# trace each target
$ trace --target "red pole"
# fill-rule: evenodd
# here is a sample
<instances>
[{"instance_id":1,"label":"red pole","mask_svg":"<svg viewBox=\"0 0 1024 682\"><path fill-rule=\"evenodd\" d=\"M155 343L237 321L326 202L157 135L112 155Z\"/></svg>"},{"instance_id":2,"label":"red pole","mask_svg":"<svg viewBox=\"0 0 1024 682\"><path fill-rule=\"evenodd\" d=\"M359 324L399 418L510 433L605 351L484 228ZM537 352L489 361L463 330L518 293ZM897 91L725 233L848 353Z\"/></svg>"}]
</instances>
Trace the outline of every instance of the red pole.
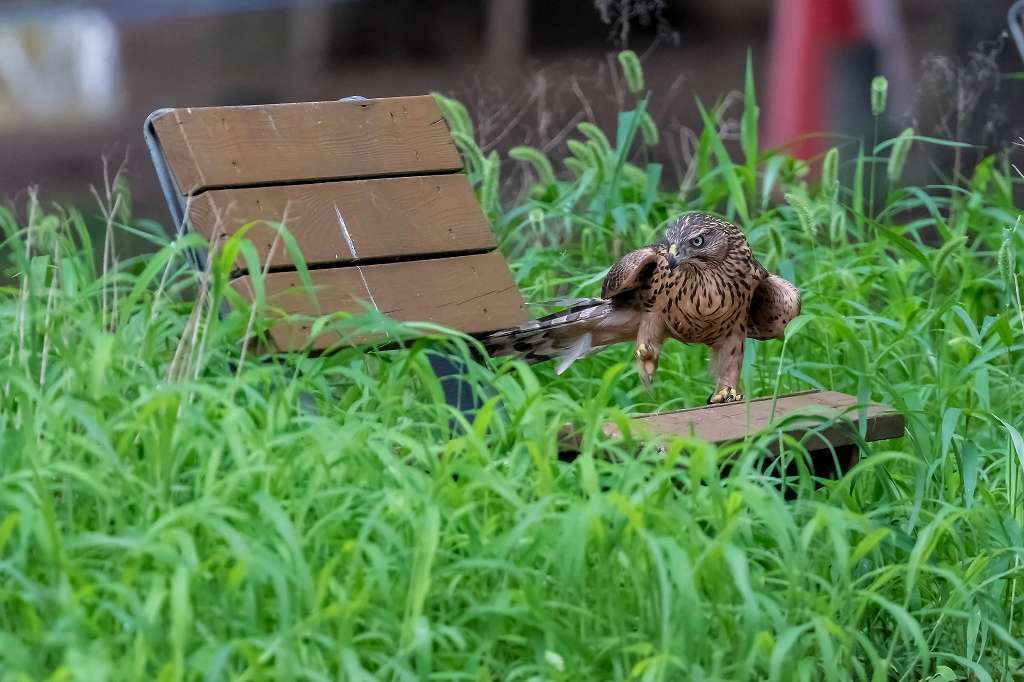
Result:
<instances>
[{"instance_id":1,"label":"red pole","mask_svg":"<svg viewBox=\"0 0 1024 682\"><path fill-rule=\"evenodd\" d=\"M776 0L770 47L770 66L764 141L771 147L796 142L789 152L795 156L806 159L821 153L826 145L821 138L796 139L804 135L827 132L829 124L826 118L827 83L830 77L829 64L835 47L841 43L864 38L864 32L853 0Z\"/></svg>"}]
</instances>

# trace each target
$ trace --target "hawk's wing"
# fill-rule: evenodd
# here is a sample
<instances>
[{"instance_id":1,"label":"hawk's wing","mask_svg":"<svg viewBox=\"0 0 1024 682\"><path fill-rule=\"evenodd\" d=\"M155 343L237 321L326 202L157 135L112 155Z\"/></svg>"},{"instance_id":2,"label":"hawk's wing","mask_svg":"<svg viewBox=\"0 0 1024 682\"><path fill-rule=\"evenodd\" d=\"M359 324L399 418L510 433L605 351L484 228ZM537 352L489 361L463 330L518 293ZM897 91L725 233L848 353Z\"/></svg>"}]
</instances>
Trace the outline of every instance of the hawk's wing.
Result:
<instances>
[{"instance_id":1,"label":"hawk's wing","mask_svg":"<svg viewBox=\"0 0 1024 682\"><path fill-rule=\"evenodd\" d=\"M627 253L608 271L603 283L601 298L608 299L640 287L651 274L660 256L654 249L648 247Z\"/></svg>"},{"instance_id":2,"label":"hawk's wing","mask_svg":"<svg viewBox=\"0 0 1024 682\"><path fill-rule=\"evenodd\" d=\"M748 314L747 337L763 340L783 337L783 333L787 324L801 312L801 302L799 290L790 282L774 274L769 274L755 289Z\"/></svg>"}]
</instances>

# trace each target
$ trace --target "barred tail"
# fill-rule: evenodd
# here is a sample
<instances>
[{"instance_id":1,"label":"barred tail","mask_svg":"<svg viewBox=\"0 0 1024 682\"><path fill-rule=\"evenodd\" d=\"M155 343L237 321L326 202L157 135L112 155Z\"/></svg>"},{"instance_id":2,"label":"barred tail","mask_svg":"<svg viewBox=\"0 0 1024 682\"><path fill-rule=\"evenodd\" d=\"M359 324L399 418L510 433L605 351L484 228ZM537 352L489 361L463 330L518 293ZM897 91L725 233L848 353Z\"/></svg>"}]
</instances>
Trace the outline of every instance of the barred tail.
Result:
<instances>
[{"instance_id":1,"label":"barred tail","mask_svg":"<svg viewBox=\"0 0 1024 682\"><path fill-rule=\"evenodd\" d=\"M599 298L571 300L567 309L509 328L492 333L480 339L491 356L513 355L531 363L560 358L556 371L560 375L578 358L605 345L630 338L628 333L621 334L616 322L634 316L633 312L620 310L612 301Z\"/></svg>"}]
</instances>

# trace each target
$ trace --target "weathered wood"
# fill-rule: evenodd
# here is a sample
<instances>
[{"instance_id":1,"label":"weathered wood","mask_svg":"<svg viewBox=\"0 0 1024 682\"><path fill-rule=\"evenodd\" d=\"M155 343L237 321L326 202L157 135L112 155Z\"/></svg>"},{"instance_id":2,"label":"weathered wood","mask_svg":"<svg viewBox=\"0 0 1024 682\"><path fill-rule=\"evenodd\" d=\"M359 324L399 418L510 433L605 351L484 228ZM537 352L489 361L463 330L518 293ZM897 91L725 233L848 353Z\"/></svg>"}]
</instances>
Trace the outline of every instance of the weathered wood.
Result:
<instances>
[{"instance_id":1,"label":"weathered wood","mask_svg":"<svg viewBox=\"0 0 1024 682\"><path fill-rule=\"evenodd\" d=\"M504 260L498 252L484 254L395 263L314 270L309 273L317 292L318 306L310 301L296 272L271 273L264 279L269 306L300 316L315 316L341 311L362 314L366 309L359 301L364 301L382 313L398 321L425 321L470 333L486 332L521 323L528 319L526 308ZM277 350L295 350L309 347L318 351L337 344L342 340L338 332L327 332L310 341L311 321L281 320L269 331ZM253 296L251 278L246 276L234 280L232 286L251 300ZM370 336L362 335L345 340L350 343L365 341Z\"/></svg>"},{"instance_id":2,"label":"weathered wood","mask_svg":"<svg viewBox=\"0 0 1024 682\"><path fill-rule=\"evenodd\" d=\"M803 439L808 450L817 450L854 444L856 440L850 422L835 419L843 415L854 424L860 423L856 397L834 391L813 391L777 397L774 403L771 397L742 402L699 407L641 417L635 420L636 429L657 438L667 438L677 435L690 435L717 444L742 440L749 434L762 432L777 424L782 432L799 439ZM901 437L904 433L905 423L904 416L881 404L871 403L866 410L866 442ZM619 431L614 425L605 427L606 433L615 434Z\"/></svg>"},{"instance_id":3,"label":"weathered wood","mask_svg":"<svg viewBox=\"0 0 1024 682\"><path fill-rule=\"evenodd\" d=\"M239 107L177 108L155 118L154 128L180 193L187 196L207 189L456 171L463 165L437 103L429 95L349 102L333 101Z\"/></svg>"},{"instance_id":4,"label":"weathered wood","mask_svg":"<svg viewBox=\"0 0 1024 682\"><path fill-rule=\"evenodd\" d=\"M346 263L399 257L479 252L495 248L494 237L464 174L451 174L209 191L193 199L189 211L192 227L211 241L215 233L221 238L232 235L244 225L253 221L284 222L298 244L307 264ZM277 236L276 230L262 222L251 228L247 235L265 261ZM273 267L294 266L293 258L280 240L269 263Z\"/></svg>"}]
</instances>

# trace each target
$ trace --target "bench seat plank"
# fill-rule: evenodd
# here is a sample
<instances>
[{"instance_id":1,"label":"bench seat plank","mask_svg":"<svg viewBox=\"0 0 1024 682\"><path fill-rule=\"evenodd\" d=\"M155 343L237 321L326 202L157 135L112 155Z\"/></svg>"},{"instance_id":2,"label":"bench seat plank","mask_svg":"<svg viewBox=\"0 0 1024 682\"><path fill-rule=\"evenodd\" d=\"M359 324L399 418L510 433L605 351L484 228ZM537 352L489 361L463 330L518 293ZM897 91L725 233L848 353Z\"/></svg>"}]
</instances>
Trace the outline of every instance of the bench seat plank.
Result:
<instances>
[{"instance_id":1,"label":"bench seat plank","mask_svg":"<svg viewBox=\"0 0 1024 682\"><path fill-rule=\"evenodd\" d=\"M206 189L458 171L463 164L438 106L430 95L349 102L336 101L250 106L188 108L168 110L153 116L152 123L180 195L187 196Z\"/></svg>"},{"instance_id":2,"label":"bench seat plank","mask_svg":"<svg viewBox=\"0 0 1024 682\"><path fill-rule=\"evenodd\" d=\"M501 255L496 252L483 254L384 264L313 270L309 272L318 296L318 307L310 301L296 272L269 273L265 279L268 304L294 315L311 316L342 311L354 313L366 312L361 300L397 321L424 321L471 333L487 332L525 322L529 316L512 276ZM295 350L308 347L311 323L307 321L280 321L270 329L270 334L277 350ZM312 349L321 350L339 343L341 337L335 332L327 332L312 340ZM234 288L251 300L253 295L249 275L232 281ZM361 337L349 340L356 343L368 337Z\"/></svg>"},{"instance_id":3,"label":"bench seat plank","mask_svg":"<svg viewBox=\"0 0 1024 682\"><path fill-rule=\"evenodd\" d=\"M635 420L637 428L654 436L663 438L678 435L693 435L701 439L718 444L743 440L747 435L764 431L781 420L799 415L818 415L833 419L839 415L845 415L855 424L858 419L857 399L853 396L833 391L813 391L777 397L773 413L772 398L761 398L750 401L698 407L640 417ZM852 445L855 441L848 422L836 421L821 427L821 419L808 418L789 421L780 429L798 439L808 432L817 431L804 442L809 450ZM903 416L885 405L873 403L867 407L865 441L875 441L904 436L905 421ZM609 425L605 431L610 434L619 433L616 427Z\"/></svg>"},{"instance_id":4,"label":"bench seat plank","mask_svg":"<svg viewBox=\"0 0 1024 682\"><path fill-rule=\"evenodd\" d=\"M309 265L336 263L340 265L367 260L480 252L495 249L495 240L466 176L461 174L345 181L209 191L194 199L188 208L192 227L211 241L216 231L221 236L229 236L251 221L285 222ZM264 224L256 224L246 235L256 247L262 262L266 262L278 232ZM269 265L275 268L294 266L293 259L283 243L278 242Z\"/></svg>"}]
</instances>

